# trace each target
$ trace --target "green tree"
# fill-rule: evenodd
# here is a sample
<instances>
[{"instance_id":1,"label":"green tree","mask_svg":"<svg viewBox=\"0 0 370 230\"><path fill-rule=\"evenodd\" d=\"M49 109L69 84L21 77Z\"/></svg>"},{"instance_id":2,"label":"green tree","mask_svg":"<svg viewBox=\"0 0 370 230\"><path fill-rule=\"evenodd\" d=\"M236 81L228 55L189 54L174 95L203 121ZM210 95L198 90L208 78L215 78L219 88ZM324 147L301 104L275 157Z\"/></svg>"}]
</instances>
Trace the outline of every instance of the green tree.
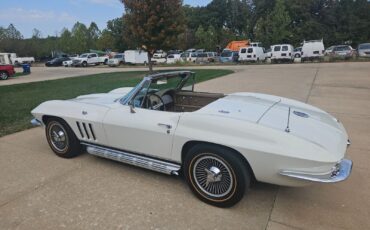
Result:
<instances>
[{"instance_id":1,"label":"green tree","mask_svg":"<svg viewBox=\"0 0 370 230\"><path fill-rule=\"evenodd\" d=\"M72 33L73 43L71 44L73 48L72 49L73 51L77 53L81 53L85 52L89 49L88 45L89 33L87 27L82 23L78 22L76 22L72 29Z\"/></svg>"},{"instance_id":2,"label":"green tree","mask_svg":"<svg viewBox=\"0 0 370 230\"><path fill-rule=\"evenodd\" d=\"M261 17L257 22L255 26L255 33L257 41L262 41L264 45L269 45L286 42L289 42L291 38L291 34L290 29L291 20L287 10L286 9L284 0L277 0L274 8L270 14L265 17Z\"/></svg>"},{"instance_id":3,"label":"green tree","mask_svg":"<svg viewBox=\"0 0 370 230\"><path fill-rule=\"evenodd\" d=\"M121 0L125 6L125 14L124 16L127 27L127 31L126 36L130 36L138 42L144 50L148 51L149 67L149 71L152 72L153 70L151 58L156 50L160 49L164 49L164 50L172 48L176 42L178 35L184 31L184 22L182 6L182 0L143 0L139 1L135 0Z\"/></svg>"},{"instance_id":4,"label":"green tree","mask_svg":"<svg viewBox=\"0 0 370 230\"><path fill-rule=\"evenodd\" d=\"M95 22L91 22L91 23L88 29L88 47L91 49L96 49L96 43L101 35L101 31L100 30Z\"/></svg>"},{"instance_id":5,"label":"green tree","mask_svg":"<svg viewBox=\"0 0 370 230\"><path fill-rule=\"evenodd\" d=\"M61 33L59 40L60 47L62 47L63 51L67 53L78 53L74 50L73 49L73 42L74 42L72 38L72 33L66 28L64 28Z\"/></svg>"},{"instance_id":6,"label":"green tree","mask_svg":"<svg viewBox=\"0 0 370 230\"><path fill-rule=\"evenodd\" d=\"M113 47L115 43L116 38L114 36L112 32L106 29L105 28L102 32L102 33L97 42L97 48L101 50L113 49L116 47Z\"/></svg>"},{"instance_id":7,"label":"green tree","mask_svg":"<svg viewBox=\"0 0 370 230\"><path fill-rule=\"evenodd\" d=\"M12 39L19 40L23 39L23 36L20 31L17 30L13 24L10 24L6 30L6 38L8 39Z\"/></svg>"}]
</instances>

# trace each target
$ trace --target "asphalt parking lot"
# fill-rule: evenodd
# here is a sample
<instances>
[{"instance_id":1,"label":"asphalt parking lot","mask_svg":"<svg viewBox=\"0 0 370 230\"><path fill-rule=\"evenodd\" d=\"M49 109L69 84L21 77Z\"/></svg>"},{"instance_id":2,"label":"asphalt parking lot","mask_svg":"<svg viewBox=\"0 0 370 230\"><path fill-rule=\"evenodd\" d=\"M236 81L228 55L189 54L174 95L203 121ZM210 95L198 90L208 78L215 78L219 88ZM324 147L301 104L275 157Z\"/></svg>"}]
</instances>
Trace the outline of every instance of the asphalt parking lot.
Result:
<instances>
[{"instance_id":1,"label":"asphalt parking lot","mask_svg":"<svg viewBox=\"0 0 370 230\"><path fill-rule=\"evenodd\" d=\"M351 177L347 181L336 184L318 184L310 187L298 188L290 188L258 183L251 188L241 202L232 208L222 209L207 205L194 197L183 180L84 154L74 159L68 160L56 157L49 148L40 127L0 138L0 229L267 229L271 230L308 229L368 229L370 225L370 174L368 170L370 162L370 63L313 63L311 64L230 66L236 73L196 85L198 91L222 92L226 93L244 91L267 93L292 98L315 105L331 113L343 122L352 141L352 145L348 151L348 157L353 160L354 166Z\"/></svg>"}]
</instances>

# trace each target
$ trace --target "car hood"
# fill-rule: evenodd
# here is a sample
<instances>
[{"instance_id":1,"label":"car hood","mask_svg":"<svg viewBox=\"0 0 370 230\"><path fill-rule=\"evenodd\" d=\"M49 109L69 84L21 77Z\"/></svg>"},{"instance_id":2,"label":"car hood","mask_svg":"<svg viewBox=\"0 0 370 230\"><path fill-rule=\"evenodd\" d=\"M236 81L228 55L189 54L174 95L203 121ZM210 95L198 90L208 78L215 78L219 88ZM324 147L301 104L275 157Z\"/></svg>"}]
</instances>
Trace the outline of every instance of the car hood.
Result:
<instances>
[{"instance_id":1,"label":"car hood","mask_svg":"<svg viewBox=\"0 0 370 230\"><path fill-rule=\"evenodd\" d=\"M79 96L70 100L76 102L89 104L102 105L109 105L113 104L118 100L124 96L133 89L131 88L133 87L122 87L124 88L120 88L110 91L109 93L105 93L93 94Z\"/></svg>"},{"instance_id":2,"label":"car hood","mask_svg":"<svg viewBox=\"0 0 370 230\"><path fill-rule=\"evenodd\" d=\"M302 138L319 146L331 152L339 153L344 155L348 138L346 131L341 123L335 118L321 109L315 107L298 101L276 96L253 93L234 93L220 99L208 105L197 111L199 113L204 113L210 115L215 115L256 123L260 125L278 130Z\"/></svg>"}]
</instances>

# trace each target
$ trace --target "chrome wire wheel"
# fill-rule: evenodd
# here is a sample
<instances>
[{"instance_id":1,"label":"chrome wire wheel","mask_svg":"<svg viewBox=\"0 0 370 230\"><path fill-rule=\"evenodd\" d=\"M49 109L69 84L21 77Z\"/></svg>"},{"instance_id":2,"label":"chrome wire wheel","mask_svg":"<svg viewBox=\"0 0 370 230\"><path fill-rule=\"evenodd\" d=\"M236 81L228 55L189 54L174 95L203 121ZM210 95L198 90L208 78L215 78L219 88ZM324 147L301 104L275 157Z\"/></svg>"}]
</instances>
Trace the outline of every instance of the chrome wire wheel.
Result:
<instances>
[{"instance_id":1,"label":"chrome wire wheel","mask_svg":"<svg viewBox=\"0 0 370 230\"><path fill-rule=\"evenodd\" d=\"M234 180L233 175L230 168L224 161L219 158L215 157L210 154L203 154L206 155L197 159L194 164L192 172L194 180L201 191L207 195L212 197L219 198L223 197L229 194L232 189L234 185Z\"/></svg>"},{"instance_id":2,"label":"chrome wire wheel","mask_svg":"<svg viewBox=\"0 0 370 230\"><path fill-rule=\"evenodd\" d=\"M61 152L65 152L68 148L68 143L69 145L67 133L63 126L57 122L53 122L53 123L49 125L48 132L49 139L52 146L56 151Z\"/></svg>"}]
</instances>

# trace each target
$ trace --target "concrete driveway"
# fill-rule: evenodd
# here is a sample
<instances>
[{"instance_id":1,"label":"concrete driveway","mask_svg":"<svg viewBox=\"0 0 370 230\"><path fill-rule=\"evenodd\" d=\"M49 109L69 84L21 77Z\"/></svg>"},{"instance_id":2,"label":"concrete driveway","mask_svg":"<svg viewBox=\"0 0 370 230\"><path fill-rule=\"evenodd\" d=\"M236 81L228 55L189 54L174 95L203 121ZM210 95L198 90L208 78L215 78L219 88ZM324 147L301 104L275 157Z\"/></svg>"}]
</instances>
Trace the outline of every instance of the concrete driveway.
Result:
<instances>
[{"instance_id":1,"label":"concrete driveway","mask_svg":"<svg viewBox=\"0 0 370 230\"><path fill-rule=\"evenodd\" d=\"M208 229L267 229L272 230L285 229L367 229L370 225L370 174L368 170L370 162L370 63L355 63L321 64L314 64L238 66L235 74L205 82L196 86L196 90L221 92L252 91L266 93L289 97L310 103L328 111L340 119L348 130L352 143L347 156L354 161L354 167L351 177L345 182L330 185L320 184L304 188L290 188L258 183L251 188L241 202L233 208L221 209L203 203L193 196L184 181L179 178L160 174L84 154L74 159L68 160L56 157L49 148L41 128L33 129L0 138L0 229Z\"/></svg>"}]
</instances>

